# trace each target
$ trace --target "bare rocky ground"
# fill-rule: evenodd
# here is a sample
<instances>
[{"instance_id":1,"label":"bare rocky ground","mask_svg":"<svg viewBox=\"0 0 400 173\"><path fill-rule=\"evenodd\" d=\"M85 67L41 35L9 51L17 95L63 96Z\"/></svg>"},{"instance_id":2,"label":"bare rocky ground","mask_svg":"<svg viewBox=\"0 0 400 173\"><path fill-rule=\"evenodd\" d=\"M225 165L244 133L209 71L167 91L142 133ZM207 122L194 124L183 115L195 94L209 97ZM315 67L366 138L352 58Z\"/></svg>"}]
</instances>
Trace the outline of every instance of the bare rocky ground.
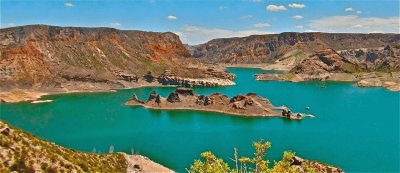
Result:
<instances>
[{"instance_id":1,"label":"bare rocky ground","mask_svg":"<svg viewBox=\"0 0 400 173\"><path fill-rule=\"evenodd\" d=\"M231 115L235 115L249 117L283 117L291 119L300 119L310 115L306 115L298 113L293 113L287 108L282 106L278 107L273 106L268 99L261 97L254 93L249 93L245 95L240 95L230 98L227 96L220 93L215 93L208 95L196 95L191 88L177 88L174 92L170 93L168 97L164 98L154 91L150 93L149 98L145 101L139 100L135 94L134 96L124 104L131 106L142 106L150 109L173 110L192 110L223 113Z\"/></svg>"},{"instance_id":2,"label":"bare rocky ground","mask_svg":"<svg viewBox=\"0 0 400 173\"><path fill-rule=\"evenodd\" d=\"M234 76L223 69L209 68L201 62L196 62L186 49L176 34L169 32L160 33L129 30L120 30L108 28L63 27L43 25L30 25L0 29L0 81L1 101L6 102L32 100L44 94L89 91L102 91L114 89L130 88L141 86L168 85L214 86L219 85L232 85ZM153 76L156 82L143 82L142 76Z\"/></svg>"},{"instance_id":3,"label":"bare rocky ground","mask_svg":"<svg viewBox=\"0 0 400 173\"><path fill-rule=\"evenodd\" d=\"M258 74L256 77L257 80L277 80L297 82L317 80L318 81L343 81L356 82L359 87L384 87L393 91L400 91L400 45L391 45L383 48L371 49L366 49L346 50L336 51L332 49L327 49L319 51L302 60L283 74Z\"/></svg>"}]
</instances>

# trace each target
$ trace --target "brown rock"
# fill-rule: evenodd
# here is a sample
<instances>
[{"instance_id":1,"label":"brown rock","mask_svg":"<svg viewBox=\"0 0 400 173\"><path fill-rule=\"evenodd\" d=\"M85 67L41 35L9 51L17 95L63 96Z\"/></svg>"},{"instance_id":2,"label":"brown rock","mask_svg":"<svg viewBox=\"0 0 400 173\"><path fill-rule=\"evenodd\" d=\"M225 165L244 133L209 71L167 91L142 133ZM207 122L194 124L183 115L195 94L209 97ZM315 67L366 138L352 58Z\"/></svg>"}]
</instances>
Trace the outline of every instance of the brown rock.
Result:
<instances>
[{"instance_id":1,"label":"brown rock","mask_svg":"<svg viewBox=\"0 0 400 173\"><path fill-rule=\"evenodd\" d=\"M156 91L152 91L149 96L148 100L146 101L151 101L156 99L158 95Z\"/></svg>"},{"instance_id":2,"label":"brown rock","mask_svg":"<svg viewBox=\"0 0 400 173\"><path fill-rule=\"evenodd\" d=\"M179 97L179 95L176 91L171 93L170 93L168 97L167 96L167 101L172 103L176 102L180 102L181 101Z\"/></svg>"},{"instance_id":3,"label":"brown rock","mask_svg":"<svg viewBox=\"0 0 400 173\"><path fill-rule=\"evenodd\" d=\"M190 88L186 88L181 87L177 88L175 92L176 92L181 95L188 96L188 95L193 96L194 96L193 89Z\"/></svg>"}]
</instances>

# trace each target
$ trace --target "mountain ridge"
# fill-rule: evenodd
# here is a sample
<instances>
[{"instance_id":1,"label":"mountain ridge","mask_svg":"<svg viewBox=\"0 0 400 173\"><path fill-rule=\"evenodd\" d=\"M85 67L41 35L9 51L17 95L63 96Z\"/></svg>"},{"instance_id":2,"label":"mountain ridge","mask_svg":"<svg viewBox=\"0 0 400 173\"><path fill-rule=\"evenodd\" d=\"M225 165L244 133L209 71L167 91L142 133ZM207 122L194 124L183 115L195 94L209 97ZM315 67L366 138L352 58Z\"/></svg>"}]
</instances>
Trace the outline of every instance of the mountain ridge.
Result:
<instances>
[{"instance_id":1,"label":"mountain ridge","mask_svg":"<svg viewBox=\"0 0 400 173\"><path fill-rule=\"evenodd\" d=\"M336 50L362 48L368 48L381 47L391 43L400 43L400 34L384 33L333 33L311 32L304 33L290 32L283 32L285 33L276 34L254 35L246 37L221 38L210 40L209 42L191 47L193 50L193 56L203 62L220 63L246 64L257 63L271 63L282 57L287 53L294 50L298 50L303 52L308 55L321 50L329 48Z\"/></svg>"},{"instance_id":2,"label":"mountain ridge","mask_svg":"<svg viewBox=\"0 0 400 173\"><path fill-rule=\"evenodd\" d=\"M54 88L59 89L68 88L74 90L77 82L83 85L83 89L90 89L91 85L102 89L106 88L121 88L132 87L133 83L150 72L154 75L160 75L166 70L173 70L179 77L192 78L205 78L211 76L204 74L207 70L202 64L194 60L182 43L178 35L171 32L151 32L132 30L120 30L112 28L64 27L45 25L28 25L9 28L0 29L0 44L1 48L0 65L0 88L6 90L13 88L33 89Z\"/></svg>"}]
</instances>

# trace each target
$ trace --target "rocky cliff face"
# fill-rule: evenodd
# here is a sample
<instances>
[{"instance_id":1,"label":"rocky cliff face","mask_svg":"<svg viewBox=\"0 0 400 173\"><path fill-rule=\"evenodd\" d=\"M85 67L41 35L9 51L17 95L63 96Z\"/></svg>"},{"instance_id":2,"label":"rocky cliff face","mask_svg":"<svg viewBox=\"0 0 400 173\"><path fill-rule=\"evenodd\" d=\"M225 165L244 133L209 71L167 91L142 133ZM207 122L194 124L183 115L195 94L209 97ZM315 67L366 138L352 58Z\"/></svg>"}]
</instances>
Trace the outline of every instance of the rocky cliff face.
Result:
<instances>
[{"instance_id":1,"label":"rocky cliff face","mask_svg":"<svg viewBox=\"0 0 400 173\"><path fill-rule=\"evenodd\" d=\"M327 49L319 51L297 64L295 67L290 70L291 73L300 74L315 75L327 73L338 73L345 72L343 73L366 72L376 71L385 72L394 72L400 70L400 58L399 54L400 50L400 44L392 44L384 47L377 48L350 49L346 50L336 51L332 49Z\"/></svg>"},{"instance_id":2,"label":"rocky cliff face","mask_svg":"<svg viewBox=\"0 0 400 173\"><path fill-rule=\"evenodd\" d=\"M328 33L282 33L280 34L256 35L240 38L233 38L215 39L200 45L190 47L192 51L193 56L204 62L221 63L259 63L274 62L291 52L296 52L300 55L309 55L321 50L329 48L337 50L381 47L390 43L400 43L400 34L350 34Z\"/></svg>"},{"instance_id":3,"label":"rocky cliff face","mask_svg":"<svg viewBox=\"0 0 400 173\"><path fill-rule=\"evenodd\" d=\"M326 49L317 52L309 58L304 59L303 61L290 70L291 73L300 74L316 75L321 74L333 72L345 72L350 73L360 71L362 70L357 62L353 62L342 56L332 49Z\"/></svg>"},{"instance_id":4,"label":"rocky cliff face","mask_svg":"<svg viewBox=\"0 0 400 173\"><path fill-rule=\"evenodd\" d=\"M92 83L103 83L109 85L120 85L119 80L133 82L149 71L157 75L161 74L165 69L173 69L176 74L181 77L190 77L194 78L206 76L197 67L202 67L196 62L192 61L192 57L181 42L178 36L170 32L162 33L136 31L120 30L109 28L97 28L63 27L40 25L25 26L1 29L0 34L1 57L0 58L0 88L6 89L15 87L24 88L62 87L67 81L74 81Z\"/></svg>"},{"instance_id":5,"label":"rocky cliff face","mask_svg":"<svg viewBox=\"0 0 400 173\"><path fill-rule=\"evenodd\" d=\"M400 43L395 44L390 44L383 47L372 48L352 49L338 51L338 53L349 60L353 60L358 62L366 69L370 71L384 71L388 72L393 71L400 71Z\"/></svg>"}]
</instances>

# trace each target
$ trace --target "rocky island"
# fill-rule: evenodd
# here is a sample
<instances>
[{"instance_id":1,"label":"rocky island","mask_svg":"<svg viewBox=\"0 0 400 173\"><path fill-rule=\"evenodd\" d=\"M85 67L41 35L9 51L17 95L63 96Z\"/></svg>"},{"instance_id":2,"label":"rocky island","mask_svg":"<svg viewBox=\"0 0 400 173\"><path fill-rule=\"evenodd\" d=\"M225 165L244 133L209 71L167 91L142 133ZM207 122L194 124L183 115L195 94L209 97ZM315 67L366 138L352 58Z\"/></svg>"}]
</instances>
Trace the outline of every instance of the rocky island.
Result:
<instances>
[{"instance_id":1,"label":"rocky island","mask_svg":"<svg viewBox=\"0 0 400 173\"><path fill-rule=\"evenodd\" d=\"M282 117L290 119L301 119L304 117L312 117L312 115L306 115L299 113L293 113L287 108L283 106L279 107L273 106L268 99L261 97L254 93L249 93L245 95L240 94L231 98L220 93L215 93L208 95L196 95L191 88L177 88L174 92L170 93L168 97L164 98L154 91L150 93L149 98L145 101L140 100L135 94L124 104L131 106L142 106L149 109L172 110L192 110L222 113L232 115L251 117Z\"/></svg>"}]
</instances>

